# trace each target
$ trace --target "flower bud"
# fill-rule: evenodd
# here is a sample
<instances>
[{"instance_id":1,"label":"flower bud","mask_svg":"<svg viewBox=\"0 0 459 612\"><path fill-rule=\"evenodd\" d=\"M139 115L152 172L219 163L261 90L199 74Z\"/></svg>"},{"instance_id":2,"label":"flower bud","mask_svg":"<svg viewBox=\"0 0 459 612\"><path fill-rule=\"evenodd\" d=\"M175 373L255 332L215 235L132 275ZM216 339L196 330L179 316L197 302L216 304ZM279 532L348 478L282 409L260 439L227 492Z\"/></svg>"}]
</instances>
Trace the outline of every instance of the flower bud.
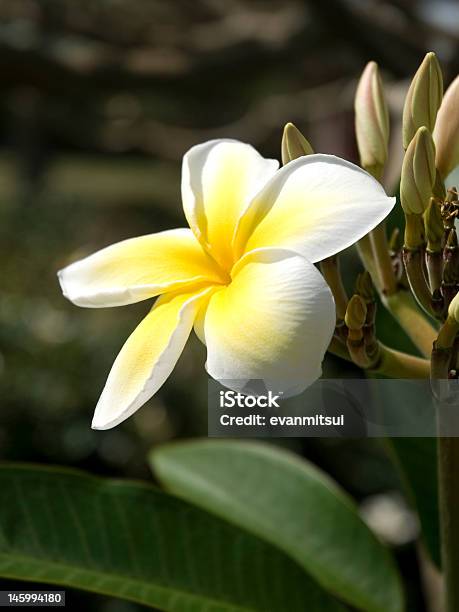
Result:
<instances>
[{"instance_id":1,"label":"flower bud","mask_svg":"<svg viewBox=\"0 0 459 612\"><path fill-rule=\"evenodd\" d=\"M389 115L377 64L373 62L369 62L363 72L358 85L355 98L355 129L361 164L365 169L379 178L387 159L389 134Z\"/></svg>"},{"instance_id":2,"label":"flower bud","mask_svg":"<svg viewBox=\"0 0 459 612\"><path fill-rule=\"evenodd\" d=\"M365 323L367 312L367 307L365 302L363 298L359 295L353 295L348 304L345 316L345 322L347 326L350 330L360 330Z\"/></svg>"},{"instance_id":3,"label":"flower bud","mask_svg":"<svg viewBox=\"0 0 459 612\"><path fill-rule=\"evenodd\" d=\"M440 206L434 198L431 198L430 202L425 212L424 218L425 228L425 234L427 242L427 249L432 252L439 252L442 247L442 243L445 230Z\"/></svg>"},{"instance_id":4,"label":"flower bud","mask_svg":"<svg viewBox=\"0 0 459 612\"><path fill-rule=\"evenodd\" d=\"M414 77L409 88L406 98L403 113L403 146L406 151L411 141L420 127L425 126L432 132L434 128L438 110L442 101L443 91L443 82L441 69L436 55L430 51L425 57Z\"/></svg>"},{"instance_id":5,"label":"flower bud","mask_svg":"<svg viewBox=\"0 0 459 612\"><path fill-rule=\"evenodd\" d=\"M430 133L426 127L420 127L409 145L404 158L402 168L400 190L401 203L405 214L423 214L429 203L431 197L436 175L435 164L435 147Z\"/></svg>"},{"instance_id":6,"label":"flower bud","mask_svg":"<svg viewBox=\"0 0 459 612\"><path fill-rule=\"evenodd\" d=\"M291 123L287 123L284 128L281 147L282 161L284 165L295 159L296 159L302 156L313 154L314 152L310 144L298 129Z\"/></svg>"},{"instance_id":7,"label":"flower bud","mask_svg":"<svg viewBox=\"0 0 459 612\"><path fill-rule=\"evenodd\" d=\"M459 165L459 75L451 84L446 92L439 110L433 135L436 147L436 166L442 178L445 179L455 167Z\"/></svg>"},{"instance_id":8,"label":"flower bud","mask_svg":"<svg viewBox=\"0 0 459 612\"><path fill-rule=\"evenodd\" d=\"M448 314L458 325L459 323L459 293L455 295L455 296L450 303L448 309Z\"/></svg>"}]
</instances>

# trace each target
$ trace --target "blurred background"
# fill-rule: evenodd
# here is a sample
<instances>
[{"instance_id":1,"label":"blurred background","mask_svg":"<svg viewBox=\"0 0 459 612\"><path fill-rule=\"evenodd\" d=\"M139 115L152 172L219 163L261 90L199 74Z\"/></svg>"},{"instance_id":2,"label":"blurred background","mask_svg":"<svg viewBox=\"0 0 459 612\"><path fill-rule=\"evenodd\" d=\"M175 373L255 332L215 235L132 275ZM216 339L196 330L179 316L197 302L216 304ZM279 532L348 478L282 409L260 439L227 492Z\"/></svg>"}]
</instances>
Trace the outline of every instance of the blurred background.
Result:
<instances>
[{"instance_id":1,"label":"blurred background","mask_svg":"<svg viewBox=\"0 0 459 612\"><path fill-rule=\"evenodd\" d=\"M309 0L193 0L0 0L0 14L0 356L0 459L70 465L103 475L151 479L144 457L149 448L177 437L207 436L207 389L204 348L193 337L165 387L129 421L108 432L90 430L93 409L117 351L151 305L144 303L118 309L86 310L72 306L62 297L56 278L57 269L112 242L185 224L180 198L180 163L188 147L211 138L234 137L251 143L268 157L279 157L283 124L293 120L319 152L335 153L356 162L353 128L353 98L357 80L368 59L379 62L386 85L393 125L392 154L385 185L395 190L401 161L400 116L408 83L427 50L435 50L442 62L446 84L459 70L459 3L445 0ZM377 441L285 440L281 441L321 465L361 502L364 514L397 550L400 564L412 587L410 610L423 611L424 603L416 593L419 581L415 562L416 521L400 500L398 477ZM71 591L67 608L119 612L141 610L137 605ZM412 348L392 321L381 315L377 326L383 340L400 348ZM324 370L327 376L360 376L359 370L329 357ZM346 281L350 286L360 265L352 251L344 259Z\"/></svg>"}]
</instances>

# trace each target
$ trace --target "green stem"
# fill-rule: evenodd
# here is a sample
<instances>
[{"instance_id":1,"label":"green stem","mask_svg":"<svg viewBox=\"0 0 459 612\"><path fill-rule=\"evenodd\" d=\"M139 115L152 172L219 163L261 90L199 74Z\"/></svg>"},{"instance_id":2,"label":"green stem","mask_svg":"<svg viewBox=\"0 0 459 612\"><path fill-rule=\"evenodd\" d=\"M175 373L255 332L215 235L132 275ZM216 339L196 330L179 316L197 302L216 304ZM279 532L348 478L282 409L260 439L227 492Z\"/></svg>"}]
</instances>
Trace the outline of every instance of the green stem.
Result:
<instances>
[{"instance_id":1,"label":"green stem","mask_svg":"<svg viewBox=\"0 0 459 612\"><path fill-rule=\"evenodd\" d=\"M348 298L342 281L339 260L338 256L335 255L320 262L320 269L333 294L335 301L337 320L343 320L345 316L348 302Z\"/></svg>"},{"instance_id":2,"label":"green stem","mask_svg":"<svg viewBox=\"0 0 459 612\"><path fill-rule=\"evenodd\" d=\"M443 269L443 256L442 251L434 251L427 249L426 252L426 263L430 287L432 293L440 288L442 279Z\"/></svg>"},{"instance_id":3,"label":"green stem","mask_svg":"<svg viewBox=\"0 0 459 612\"><path fill-rule=\"evenodd\" d=\"M422 249L410 249L404 248L403 253L403 259L405 268L411 291L421 307L426 313L434 317L432 306L432 296L424 274L424 266L423 262L424 258Z\"/></svg>"},{"instance_id":4,"label":"green stem","mask_svg":"<svg viewBox=\"0 0 459 612\"><path fill-rule=\"evenodd\" d=\"M452 349L454 342L459 331L459 326L455 319L450 316L448 316L439 331L438 336L435 343L435 349ZM432 372L434 378L447 378L448 372Z\"/></svg>"},{"instance_id":5,"label":"green stem","mask_svg":"<svg viewBox=\"0 0 459 612\"><path fill-rule=\"evenodd\" d=\"M382 375L391 378L403 378L408 379L429 378L430 364L429 360L413 356L390 348L380 343L379 342L377 359L371 368L366 369L369 373ZM343 344L334 338L331 343L328 349L331 353L347 360L351 362L351 357Z\"/></svg>"},{"instance_id":6,"label":"green stem","mask_svg":"<svg viewBox=\"0 0 459 612\"><path fill-rule=\"evenodd\" d=\"M358 253L362 263L365 269L369 272L374 285L380 294L382 290L380 282L380 278L378 274L373 255L373 251L369 235L368 233L367 235L360 239L356 244Z\"/></svg>"},{"instance_id":7,"label":"green stem","mask_svg":"<svg viewBox=\"0 0 459 612\"><path fill-rule=\"evenodd\" d=\"M413 356L390 348L380 344L379 357L377 365L369 370L370 373L383 375L389 378L424 379L429 378L430 370L430 360Z\"/></svg>"},{"instance_id":8,"label":"green stem","mask_svg":"<svg viewBox=\"0 0 459 612\"><path fill-rule=\"evenodd\" d=\"M437 331L419 310L413 296L407 291L400 290L394 295L383 297L384 303L389 311L399 323L411 339L422 355L429 358L432 350L433 343L437 336Z\"/></svg>"},{"instance_id":9,"label":"green stem","mask_svg":"<svg viewBox=\"0 0 459 612\"><path fill-rule=\"evenodd\" d=\"M384 220L375 229L371 231L369 235L374 258L375 265L379 279L379 284L384 295L391 295L395 293L397 289L397 284L390 255L386 232L386 225Z\"/></svg>"},{"instance_id":10,"label":"green stem","mask_svg":"<svg viewBox=\"0 0 459 612\"><path fill-rule=\"evenodd\" d=\"M446 196L446 192L444 180L441 176L439 172L437 170L435 183L433 187L433 191L435 196L442 200L444 200Z\"/></svg>"}]
</instances>

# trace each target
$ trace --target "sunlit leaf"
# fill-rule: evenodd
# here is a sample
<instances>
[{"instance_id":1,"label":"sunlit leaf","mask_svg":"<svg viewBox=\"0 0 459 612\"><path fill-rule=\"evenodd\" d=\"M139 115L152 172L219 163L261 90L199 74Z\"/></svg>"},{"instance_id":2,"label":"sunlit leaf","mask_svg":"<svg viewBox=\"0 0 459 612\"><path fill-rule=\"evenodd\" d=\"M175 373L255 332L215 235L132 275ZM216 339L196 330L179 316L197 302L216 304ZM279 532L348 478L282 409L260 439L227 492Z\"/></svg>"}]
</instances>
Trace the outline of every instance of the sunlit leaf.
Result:
<instances>
[{"instance_id":1,"label":"sunlit leaf","mask_svg":"<svg viewBox=\"0 0 459 612\"><path fill-rule=\"evenodd\" d=\"M170 490L187 500L257 535L286 552L323 586L359 609L371 612L398 612L404 608L398 573L387 550L376 538L360 518L353 503L332 480L312 465L287 452L265 444L218 440L175 444L161 448L152 454L151 460L155 473Z\"/></svg>"}]
</instances>

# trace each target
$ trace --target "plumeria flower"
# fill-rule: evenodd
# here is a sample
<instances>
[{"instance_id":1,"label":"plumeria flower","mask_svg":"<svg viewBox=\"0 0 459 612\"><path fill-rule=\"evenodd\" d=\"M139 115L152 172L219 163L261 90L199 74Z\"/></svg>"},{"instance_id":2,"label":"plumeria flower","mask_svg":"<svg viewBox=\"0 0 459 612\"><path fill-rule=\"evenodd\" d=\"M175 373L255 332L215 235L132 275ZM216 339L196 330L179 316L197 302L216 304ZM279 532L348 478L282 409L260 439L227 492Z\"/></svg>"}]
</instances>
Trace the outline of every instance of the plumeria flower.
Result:
<instances>
[{"instance_id":1,"label":"plumeria flower","mask_svg":"<svg viewBox=\"0 0 459 612\"><path fill-rule=\"evenodd\" d=\"M207 372L214 378L238 390L244 389L248 381L263 380L266 387L289 394L299 393L321 375L321 363L332 336L335 324L335 308L331 291L313 264L350 246L381 222L393 207L396 199L387 197L381 185L367 173L351 163L330 155L311 155L297 159L278 170L278 161L263 158L252 146L233 140L215 140L194 147L184 156L182 171L182 204L190 229L175 229L118 242L58 272L63 294L76 305L87 307L120 306L159 296L152 308L125 343L116 359L96 408L92 426L98 430L115 426L131 415L156 393L171 373L193 328L207 348Z\"/></svg>"}]
</instances>

